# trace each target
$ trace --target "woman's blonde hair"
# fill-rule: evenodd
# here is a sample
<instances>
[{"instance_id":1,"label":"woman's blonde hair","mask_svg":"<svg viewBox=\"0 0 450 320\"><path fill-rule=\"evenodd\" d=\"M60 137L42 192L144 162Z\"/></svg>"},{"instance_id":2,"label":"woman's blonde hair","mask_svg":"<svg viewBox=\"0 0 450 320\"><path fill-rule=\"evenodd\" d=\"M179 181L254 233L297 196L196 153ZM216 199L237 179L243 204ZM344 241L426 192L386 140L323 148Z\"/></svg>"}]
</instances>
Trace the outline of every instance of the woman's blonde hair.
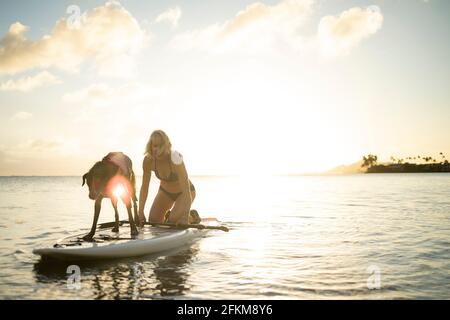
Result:
<instances>
[{"instance_id":1,"label":"woman's blonde hair","mask_svg":"<svg viewBox=\"0 0 450 320\"><path fill-rule=\"evenodd\" d=\"M169 138L165 132L161 130L156 130L151 133L151 134L146 146L144 155L147 156L152 157L152 140L155 136L159 136L162 140L162 144L165 152L167 153L171 151L172 146Z\"/></svg>"}]
</instances>

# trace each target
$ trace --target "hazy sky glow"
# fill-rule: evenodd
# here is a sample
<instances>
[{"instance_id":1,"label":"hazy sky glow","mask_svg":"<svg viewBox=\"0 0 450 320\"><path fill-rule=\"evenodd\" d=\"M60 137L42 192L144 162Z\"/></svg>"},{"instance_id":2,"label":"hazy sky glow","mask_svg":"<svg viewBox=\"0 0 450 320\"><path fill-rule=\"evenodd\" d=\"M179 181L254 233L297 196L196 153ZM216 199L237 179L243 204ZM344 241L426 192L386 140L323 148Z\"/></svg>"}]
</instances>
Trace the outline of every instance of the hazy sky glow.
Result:
<instances>
[{"instance_id":1,"label":"hazy sky glow","mask_svg":"<svg viewBox=\"0 0 450 320\"><path fill-rule=\"evenodd\" d=\"M129 1L113 2L91 1L49 1L41 2L20 0L0 3L0 175L80 175L110 151L123 151L132 157L137 174L142 174L141 166L144 148L151 131L161 128L168 133L174 147L184 155L190 174L266 174L320 172L340 164L351 163L371 152L385 161L392 155L398 157L446 153L450 157L450 92L450 0L391 0L353 1L349 0L221 1Z\"/></svg>"}]
</instances>

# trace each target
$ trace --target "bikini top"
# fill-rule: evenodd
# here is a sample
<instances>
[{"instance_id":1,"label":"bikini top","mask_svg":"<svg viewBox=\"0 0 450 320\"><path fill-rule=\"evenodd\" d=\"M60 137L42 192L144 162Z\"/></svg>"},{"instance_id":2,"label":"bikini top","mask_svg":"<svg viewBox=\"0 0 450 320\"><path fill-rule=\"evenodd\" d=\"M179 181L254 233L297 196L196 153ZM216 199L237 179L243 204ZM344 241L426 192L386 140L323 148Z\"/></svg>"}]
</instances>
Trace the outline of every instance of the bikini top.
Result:
<instances>
[{"instance_id":1,"label":"bikini top","mask_svg":"<svg viewBox=\"0 0 450 320\"><path fill-rule=\"evenodd\" d=\"M174 150L171 151L171 156L169 161L170 169L170 173L168 177L167 178L163 178L159 176L156 166L156 157L154 160L154 170L157 177L159 179L163 181L171 182L178 181L178 175L176 172L172 171L172 162L176 165L180 165L183 163L183 159L182 155L178 152Z\"/></svg>"}]
</instances>

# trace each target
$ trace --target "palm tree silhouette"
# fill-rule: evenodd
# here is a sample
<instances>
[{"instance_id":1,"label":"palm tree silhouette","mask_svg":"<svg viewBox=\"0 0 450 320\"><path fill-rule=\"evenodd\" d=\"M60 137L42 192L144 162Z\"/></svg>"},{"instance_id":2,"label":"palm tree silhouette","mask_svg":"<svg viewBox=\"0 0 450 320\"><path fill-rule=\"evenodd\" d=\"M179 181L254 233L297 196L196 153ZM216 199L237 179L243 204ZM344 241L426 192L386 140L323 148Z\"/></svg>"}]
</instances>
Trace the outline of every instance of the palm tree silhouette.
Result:
<instances>
[{"instance_id":1,"label":"palm tree silhouette","mask_svg":"<svg viewBox=\"0 0 450 320\"><path fill-rule=\"evenodd\" d=\"M367 156L363 156L363 162L361 166L361 167L365 167L369 168L375 164L376 164L377 160L377 156L375 155L370 154L366 157Z\"/></svg>"}]
</instances>

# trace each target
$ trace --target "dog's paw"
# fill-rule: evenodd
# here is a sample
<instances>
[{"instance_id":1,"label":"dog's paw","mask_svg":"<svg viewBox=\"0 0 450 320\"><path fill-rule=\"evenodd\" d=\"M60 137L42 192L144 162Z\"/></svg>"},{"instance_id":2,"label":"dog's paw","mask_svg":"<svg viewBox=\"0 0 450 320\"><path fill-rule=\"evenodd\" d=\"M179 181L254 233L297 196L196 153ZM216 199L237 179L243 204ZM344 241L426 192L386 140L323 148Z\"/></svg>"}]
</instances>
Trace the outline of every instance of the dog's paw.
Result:
<instances>
[{"instance_id":1,"label":"dog's paw","mask_svg":"<svg viewBox=\"0 0 450 320\"><path fill-rule=\"evenodd\" d=\"M132 228L131 231L131 236L135 236L139 234L139 232L137 228Z\"/></svg>"},{"instance_id":2,"label":"dog's paw","mask_svg":"<svg viewBox=\"0 0 450 320\"><path fill-rule=\"evenodd\" d=\"M89 234L86 235L82 237L83 242L84 241L91 242L93 241L93 237L94 235L89 233Z\"/></svg>"},{"instance_id":3,"label":"dog's paw","mask_svg":"<svg viewBox=\"0 0 450 320\"><path fill-rule=\"evenodd\" d=\"M115 226L111 231L116 233L119 232L119 227Z\"/></svg>"}]
</instances>

